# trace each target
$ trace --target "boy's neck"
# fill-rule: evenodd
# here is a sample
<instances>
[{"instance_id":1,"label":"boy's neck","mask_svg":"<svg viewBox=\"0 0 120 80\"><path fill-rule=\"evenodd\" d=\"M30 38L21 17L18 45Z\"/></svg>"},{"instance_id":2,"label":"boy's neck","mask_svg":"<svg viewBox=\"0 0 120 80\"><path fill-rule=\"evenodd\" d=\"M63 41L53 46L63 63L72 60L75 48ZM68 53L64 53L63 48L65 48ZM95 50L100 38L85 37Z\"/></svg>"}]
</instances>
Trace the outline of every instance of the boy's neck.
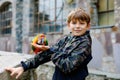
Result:
<instances>
[{"instance_id":1,"label":"boy's neck","mask_svg":"<svg viewBox=\"0 0 120 80\"><path fill-rule=\"evenodd\" d=\"M79 35L82 36L90 33L90 32L89 30L84 33L85 34ZM72 36L76 36L72 34L73 33L71 31L70 34Z\"/></svg>"}]
</instances>

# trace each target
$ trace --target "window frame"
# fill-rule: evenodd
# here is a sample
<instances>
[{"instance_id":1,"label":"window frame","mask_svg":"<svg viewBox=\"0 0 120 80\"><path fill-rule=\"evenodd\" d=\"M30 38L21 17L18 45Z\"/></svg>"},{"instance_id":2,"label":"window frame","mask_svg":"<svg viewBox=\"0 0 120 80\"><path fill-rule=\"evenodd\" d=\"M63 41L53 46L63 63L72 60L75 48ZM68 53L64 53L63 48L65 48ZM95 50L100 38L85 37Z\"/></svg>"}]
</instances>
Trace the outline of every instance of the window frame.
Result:
<instances>
[{"instance_id":1,"label":"window frame","mask_svg":"<svg viewBox=\"0 0 120 80\"><path fill-rule=\"evenodd\" d=\"M101 0L98 0L98 26L111 26L114 25L115 22L115 20L114 20L114 8L113 9L109 9L109 2L110 2L110 0L103 0L106 1L106 5L103 6L106 6L107 9L106 10L100 10L100 4L99 4L100 2L99 1L101 1ZM105 22L101 24L100 24L100 18L102 18L102 17L100 17L100 15L104 14L104 15L107 14L106 17L107 18L106 23ZM110 23L110 20L111 18L109 17L109 13L113 12L113 18L112 18L114 22L113 23ZM103 20L101 20L101 22L103 22ZM114 3L114 0L113 0L113 3ZM113 4L113 7L114 7L114 4ZM102 8L101 8L102 9ZM110 18L110 19L109 18Z\"/></svg>"},{"instance_id":2,"label":"window frame","mask_svg":"<svg viewBox=\"0 0 120 80\"><path fill-rule=\"evenodd\" d=\"M12 33L12 4L10 2L7 2L3 3L3 4L0 8L0 33L1 31L0 36L10 36Z\"/></svg>"},{"instance_id":3,"label":"window frame","mask_svg":"<svg viewBox=\"0 0 120 80\"><path fill-rule=\"evenodd\" d=\"M38 18L37 18L37 22L34 22L34 31L33 31L34 33L41 33L40 30L36 31L36 29L40 29L41 26L40 25L46 25L47 23L54 23L49 25L53 25L54 28L53 31L50 31L50 28L49 31L46 32L42 32L42 33L53 34L53 33L58 33L58 34L60 33L60 34L63 33L63 26L65 26L66 24L63 24L63 22L64 20L63 20L63 11L61 13L62 14L62 18L61 18L57 20L56 14L57 15L57 12L56 12L58 8L61 8L62 6L61 7L57 7L56 3L57 4L57 0L54 0L54 3L55 5L54 5L54 8L48 10L51 11L54 10L54 19L53 20L47 20L46 21L44 20L44 16L42 16L43 17L42 21L39 19L39 17L41 17L41 15L40 15L41 13L39 12L39 9L38 9L38 11L36 11L34 12L35 14L34 15L38 16ZM59 24L57 24L57 21L61 21L61 23L62 25L60 26L60 31L57 31L57 28L56 28ZM39 4L39 0L37 0L35 1L35 4L38 4L34 6L38 6L39 8L40 4ZM37 26L35 27L36 24ZM64 1L62 0L62 2ZM35 29L35 28L37 28ZM41 1L41 0L40 0ZM35 18L34 19L35 19ZM50 26L49 27L50 27Z\"/></svg>"}]
</instances>

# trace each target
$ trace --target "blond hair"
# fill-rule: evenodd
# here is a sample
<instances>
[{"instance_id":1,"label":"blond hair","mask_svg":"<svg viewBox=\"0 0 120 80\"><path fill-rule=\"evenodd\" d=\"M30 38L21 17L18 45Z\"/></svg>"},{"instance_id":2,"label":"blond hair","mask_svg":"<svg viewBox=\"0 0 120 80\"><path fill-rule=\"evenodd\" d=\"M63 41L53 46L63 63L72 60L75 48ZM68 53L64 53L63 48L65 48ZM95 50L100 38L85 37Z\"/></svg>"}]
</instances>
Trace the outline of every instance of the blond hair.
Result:
<instances>
[{"instance_id":1,"label":"blond hair","mask_svg":"<svg viewBox=\"0 0 120 80\"><path fill-rule=\"evenodd\" d=\"M67 23L71 23L69 22L74 20L77 21L77 20L81 22L82 21L86 21L88 25L90 22L90 18L89 14L86 13L85 10L81 9L83 8L78 8L76 9L71 11L68 15L67 19Z\"/></svg>"}]
</instances>

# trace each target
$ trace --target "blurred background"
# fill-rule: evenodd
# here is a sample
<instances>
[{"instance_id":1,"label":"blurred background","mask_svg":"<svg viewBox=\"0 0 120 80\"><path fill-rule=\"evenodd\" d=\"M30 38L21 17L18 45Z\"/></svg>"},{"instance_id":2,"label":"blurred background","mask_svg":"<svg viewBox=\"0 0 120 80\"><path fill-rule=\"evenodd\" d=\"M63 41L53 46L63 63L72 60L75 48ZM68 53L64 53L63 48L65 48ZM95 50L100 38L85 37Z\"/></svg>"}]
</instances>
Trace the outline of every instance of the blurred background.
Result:
<instances>
[{"instance_id":1,"label":"blurred background","mask_svg":"<svg viewBox=\"0 0 120 80\"><path fill-rule=\"evenodd\" d=\"M67 29L66 20L68 13L75 8L83 8L91 17L91 27L90 32L93 40L92 47L93 60L88 65L90 69L98 70L100 71L118 74L120 74L120 46L120 16L120 0L0 0L0 51L9 52L9 55L13 53L26 54L32 54L31 52L31 48L30 44L33 38L36 34L42 33L46 34L47 38L49 41L49 45L51 45L55 43L58 39L70 32ZM0 52L0 56L4 53Z\"/></svg>"}]
</instances>

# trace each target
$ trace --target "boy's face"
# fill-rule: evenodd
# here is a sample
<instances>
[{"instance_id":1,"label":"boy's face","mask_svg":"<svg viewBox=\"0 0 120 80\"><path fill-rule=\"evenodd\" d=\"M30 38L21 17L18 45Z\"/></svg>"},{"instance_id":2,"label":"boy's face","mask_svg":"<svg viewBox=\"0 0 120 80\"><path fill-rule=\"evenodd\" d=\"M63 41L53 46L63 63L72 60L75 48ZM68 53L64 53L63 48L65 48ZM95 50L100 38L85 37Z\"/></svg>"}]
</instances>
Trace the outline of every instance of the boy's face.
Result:
<instances>
[{"instance_id":1,"label":"boy's face","mask_svg":"<svg viewBox=\"0 0 120 80\"><path fill-rule=\"evenodd\" d=\"M79 20L76 21L72 20L72 22L71 20L69 24L68 22L68 27L70 31L71 31L74 36L80 36L84 34L88 29L89 31L90 26L91 25L86 23L88 22L82 21L77 21Z\"/></svg>"}]
</instances>

